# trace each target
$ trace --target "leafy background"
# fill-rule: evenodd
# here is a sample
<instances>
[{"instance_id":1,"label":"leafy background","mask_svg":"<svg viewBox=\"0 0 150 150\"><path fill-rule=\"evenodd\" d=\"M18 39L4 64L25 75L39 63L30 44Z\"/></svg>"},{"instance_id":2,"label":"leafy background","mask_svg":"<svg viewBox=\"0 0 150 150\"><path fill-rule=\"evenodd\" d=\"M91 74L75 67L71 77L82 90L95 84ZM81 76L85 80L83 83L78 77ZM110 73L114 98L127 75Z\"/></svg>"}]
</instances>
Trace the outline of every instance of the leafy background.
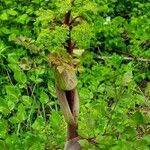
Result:
<instances>
[{"instance_id":1,"label":"leafy background","mask_svg":"<svg viewBox=\"0 0 150 150\"><path fill-rule=\"evenodd\" d=\"M84 53L80 58L80 65L78 75L79 82L78 87L80 98L80 104L79 135L84 138L80 141L84 149L96 150L94 149L109 150L150 150L150 65L148 61L150 57L150 39L149 35L150 31L150 0L144 0L133 1L125 0L102 0L89 1L85 0L76 0L72 12L73 17L78 16L83 17L76 26L72 29L72 38L77 44L79 49L85 49ZM43 150L45 149L50 150L63 149L66 136L66 125L59 107L55 91L53 74L47 62L47 53L56 51L62 48L68 35L68 28L60 23L63 19L64 15L71 7L69 0L64 1L56 0L49 1L47 0L28 0L24 1L8 0L1 0L0 5L0 94L0 150ZM20 35L26 36L33 39L30 43L35 42L39 49L30 48L29 50L15 44L13 40ZM147 61L131 60L125 60L124 57L141 58L147 59ZM111 56L111 59L101 59L101 56Z\"/></svg>"}]
</instances>

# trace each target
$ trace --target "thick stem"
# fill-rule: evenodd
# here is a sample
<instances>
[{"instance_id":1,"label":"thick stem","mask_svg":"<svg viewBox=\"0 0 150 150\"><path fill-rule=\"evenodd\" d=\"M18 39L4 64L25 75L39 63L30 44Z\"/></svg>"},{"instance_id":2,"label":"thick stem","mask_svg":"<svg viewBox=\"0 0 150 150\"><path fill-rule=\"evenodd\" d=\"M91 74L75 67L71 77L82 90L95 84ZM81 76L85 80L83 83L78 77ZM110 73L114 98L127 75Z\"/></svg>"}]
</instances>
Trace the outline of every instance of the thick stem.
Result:
<instances>
[{"instance_id":1,"label":"thick stem","mask_svg":"<svg viewBox=\"0 0 150 150\"><path fill-rule=\"evenodd\" d=\"M70 25L71 15L71 10L70 10L65 14L64 23L64 24L68 26L69 28L69 33L68 38L67 38L65 47L68 53L72 54L73 52L74 44L72 42L71 36L72 26ZM68 141L73 139L77 137L78 137L77 130L78 129L78 125L76 123L72 124L68 123L67 128L67 139ZM73 114L74 114L75 100L75 90L70 90L72 91L66 91L66 98L68 102L70 109L72 113ZM75 2L73 1L72 1L73 3Z\"/></svg>"},{"instance_id":2,"label":"thick stem","mask_svg":"<svg viewBox=\"0 0 150 150\"><path fill-rule=\"evenodd\" d=\"M70 10L65 14L64 23L65 25L69 26L70 24L71 12L71 10Z\"/></svg>"},{"instance_id":3,"label":"thick stem","mask_svg":"<svg viewBox=\"0 0 150 150\"><path fill-rule=\"evenodd\" d=\"M79 113L79 100L77 90L78 89L74 89L70 91L65 91L67 101L70 108L70 110L71 112L74 117L75 123L68 123L67 126L67 140L69 141L74 139L78 137L77 129L78 129L77 119L79 114L78 111ZM65 47L67 51L70 55L72 55L75 44L72 41L71 33L72 29L72 25L70 24L71 20L71 10L70 10L65 14L64 23L65 25L69 27L69 34L67 39L66 40L66 41ZM74 5L74 1L76 0L72 0L71 2L72 6ZM79 148L77 149L79 150L80 146L79 143L75 143L78 144ZM72 147L74 145L71 145L72 148L70 149L69 147L69 150L73 150Z\"/></svg>"},{"instance_id":4,"label":"thick stem","mask_svg":"<svg viewBox=\"0 0 150 150\"><path fill-rule=\"evenodd\" d=\"M73 53L73 49L74 45L71 40L71 28L70 30L71 26L69 29L69 33L68 38L66 41L66 46L65 47L68 53L72 54Z\"/></svg>"},{"instance_id":5,"label":"thick stem","mask_svg":"<svg viewBox=\"0 0 150 150\"><path fill-rule=\"evenodd\" d=\"M67 139L68 141L73 139L77 137L78 137L77 128L78 130L78 125L76 124L68 124L67 127Z\"/></svg>"},{"instance_id":6,"label":"thick stem","mask_svg":"<svg viewBox=\"0 0 150 150\"><path fill-rule=\"evenodd\" d=\"M72 43L71 36L72 27L70 23L71 21L71 10L69 10L65 15L64 20L64 24L69 27L69 32L67 40L66 38L66 43L65 47L68 53L72 54L73 52L74 44Z\"/></svg>"},{"instance_id":7,"label":"thick stem","mask_svg":"<svg viewBox=\"0 0 150 150\"><path fill-rule=\"evenodd\" d=\"M66 97L66 95L65 91L62 90L57 87L56 88L57 94L60 105L64 115L66 122L69 123L75 124L75 120L72 112L71 111L68 101Z\"/></svg>"},{"instance_id":8,"label":"thick stem","mask_svg":"<svg viewBox=\"0 0 150 150\"><path fill-rule=\"evenodd\" d=\"M73 124L68 123L67 128L67 137L68 135L67 139L68 141L73 139L77 137L78 137L77 128L78 130L78 125L76 123L76 122ZM68 91L66 91L66 97L71 111L74 117L74 111L75 107L74 109L75 105L74 106L75 102L75 99L76 101L75 96L75 88L74 90Z\"/></svg>"},{"instance_id":9,"label":"thick stem","mask_svg":"<svg viewBox=\"0 0 150 150\"><path fill-rule=\"evenodd\" d=\"M73 115L74 102L75 89L74 91L74 89L70 91L66 91L66 96L70 109Z\"/></svg>"}]
</instances>

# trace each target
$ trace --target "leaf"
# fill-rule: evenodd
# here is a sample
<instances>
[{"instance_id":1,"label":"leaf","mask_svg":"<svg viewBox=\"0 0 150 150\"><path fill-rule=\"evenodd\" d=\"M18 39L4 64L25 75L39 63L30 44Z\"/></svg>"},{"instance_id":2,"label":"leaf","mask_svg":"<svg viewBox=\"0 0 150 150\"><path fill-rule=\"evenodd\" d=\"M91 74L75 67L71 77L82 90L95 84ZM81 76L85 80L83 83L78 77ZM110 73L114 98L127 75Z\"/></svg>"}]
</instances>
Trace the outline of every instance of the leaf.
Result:
<instances>
[{"instance_id":1,"label":"leaf","mask_svg":"<svg viewBox=\"0 0 150 150\"><path fill-rule=\"evenodd\" d=\"M0 29L2 33L3 32L5 34L10 34L11 33L9 29L5 27L3 27Z\"/></svg>"},{"instance_id":2,"label":"leaf","mask_svg":"<svg viewBox=\"0 0 150 150\"><path fill-rule=\"evenodd\" d=\"M18 107L17 115L17 119L19 123L20 123L26 119L26 113L25 108L21 103Z\"/></svg>"},{"instance_id":3,"label":"leaf","mask_svg":"<svg viewBox=\"0 0 150 150\"><path fill-rule=\"evenodd\" d=\"M120 65L122 61L122 59L119 55L113 54L112 59L112 65L117 68L121 66Z\"/></svg>"},{"instance_id":4,"label":"leaf","mask_svg":"<svg viewBox=\"0 0 150 150\"><path fill-rule=\"evenodd\" d=\"M17 64L10 64L8 65L14 73L14 77L17 82L18 80L18 82L23 84L26 83L27 79L26 75L25 74Z\"/></svg>"},{"instance_id":5,"label":"leaf","mask_svg":"<svg viewBox=\"0 0 150 150\"><path fill-rule=\"evenodd\" d=\"M145 135L143 138L148 144L149 146L150 144L150 135Z\"/></svg>"},{"instance_id":6,"label":"leaf","mask_svg":"<svg viewBox=\"0 0 150 150\"><path fill-rule=\"evenodd\" d=\"M150 82L148 82L146 87L145 92L146 95L150 95Z\"/></svg>"},{"instance_id":7,"label":"leaf","mask_svg":"<svg viewBox=\"0 0 150 150\"><path fill-rule=\"evenodd\" d=\"M24 104L20 104L18 107L18 111L17 111L16 115L10 118L9 119L10 122L14 124L23 122L26 118L27 117L25 109L26 108L22 105Z\"/></svg>"},{"instance_id":8,"label":"leaf","mask_svg":"<svg viewBox=\"0 0 150 150\"><path fill-rule=\"evenodd\" d=\"M5 100L6 99L1 99L0 97L0 112L5 115L7 115L10 111L10 110L8 106L7 99Z\"/></svg>"},{"instance_id":9,"label":"leaf","mask_svg":"<svg viewBox=\"0 0 150 150\"><path fill-rule=\"evenodd\" d=\"M132 71L127 71L124 75L122 81L122 83L125 87L127 85L132 81L133 77Z\"/></svg>"},{"instance_id":10,"label":"leaf","mask_svg":"<svg viewBox=\"0 0 150 150\"><path fill-rule=\"evenodd\" d=\"M91 91L87 88L83 88L79 91L81 92L79 93L81 98L87 100L92 99L94 95L93 95L92 91Z\"/></svg>"},{"instance_id":11,"label":"leaf","mask_svg":"<svg viewBox=\"0 0 150 150\"><path fill-rule=\"evenodd\" d=\"M32 100L31 97L27 96L23 95L25 96L22 96L23 104L28 107L30 108L31 104L32 104Z\"/></svg>"},{"instance_id":12,"label":"leaf","mask_svg":"<svg viewBox=\"0 0 150 150\"><path fill-rule=\"evenodd\" d=\"M143 125L145 122L145 120L142 113L140 111L136 111L132 116L131 118L133 122L137 125Z\"/></svg>"},{"instance_id":13,"label":"leaf","mask_svg":"<svg viewBox=\"0 0 150 150\"><path fill-rule=\"evenodd\" d=\"M6 99L9 110L12 111L15 107L18 101L19 101L19 97L17 98L18 97L14 97L11 95L6 95L5 98ZM20 96L20 95L19 94L19 96Z\"/></svg>"},{"instance_id":14,"label":"leaf","mask_svg":"<svg viewBox=\"0 0 150 150\"><path fill-rule=\"evenodd\" d=\"M8 128L8 124L6 120L0 120L0 138L5 138L7 133Z\"/></svg>"},{"instance_id":15,"label":"leaf","mask_svg":"<svg viewBox=\"0 0 150 150\"><path fill-rule=\"evenodd\" d=\"M41 91L40 96L40 101L42 104L46 104L49 100L49 98L47 94L43 91Z\"/></svg>"},{"instance_id":16,"label":"leaf","mask_svg":"<svg viewBox=\"0 0 150 150\"><path fill-rule=\"evenodd\" d=\"M49 81L48 82L48 89L51 95L55 98L57 97L56 92L56 90L53 82Z\"/></svg>"},{"instance_id":17,"label":"leaf","mask_svg":"<svg viewBox=\"0 0 150 150\"><path fill-rule=\"evenodd\" d=\"M19 71L14 72L14 77L17 82L18 80L18 82L23 84L27 82L27 79L25 73L21 70Z\"/></svg>"},{"instance_id":18,"label":"leaf","mask_svg":"<svg viewBox=\"0 0 150 150\"><path fill-rule=\"evenodd\" d=\"M13 63L17 63L18 61L18 57L16 53L10 53L9 55L8 53L8 57L7 61L10 63L12 64L9 65L13 64ZM11 67L12 66L10 66L10 67Z\"/></svg>"},{"instance_id":19,"label":"leaf","mask_svg":"<svg viewBox=\"0 0 150 150\"><path fill-rule=\"evenodd\" d=\"M60 74L65 70L64 66L58 66L57 69Z\"/></svg>"},{"instance_id":20,"label":"leaf","mask_svg":"<svg viewBox=\"0 0 150 150\"><path fill-rule=\"evenodd\" d=\"M20 67L15 63L11 63L13 64L8 64L9 67L13 72L20 71Z\"/></svg>"},{"instance_id":21,"label":"leaf","mask_svg":"<svg viewBox=\"0 0 150 150\"><path fill-rule=\"evenodd\" d=\"M50 125L51 123L52 128L54 128L58 129L60 127L60 123L63 122L64 124L64 120L62 120L62 116L60 115L58 111L52 111L51 114L51 120Z\"/></svg>"},{"instance_id":22,"label":"leaf","mask_svg":"<svg viewBox=\"0 0 150 150\"><path fill-rule=\"evenodd\" d=\"M7 85L6 87L5 85L6 91L6 93L11 96L17 99L18 99L20 95L20 91L18 87L11 85Z\"/></svg>"},{"instance_id":23,"label":"leaf","mask_svg":"<svg viewBox=\"0 0 150 150\"><path fill-rule=\"evenodd\" d=\"M73 52L74 55L77 56L81 56L84 52L86 50L82 49L74 49Z\"/></svg>"},{"instance_id":24,"label":"leaf","mask_svg":"<svg viewBox=\"0 0 150 150\"><path fill-rule=\"evenodd\" d=\"M19 64L19 65L22 69L23 70L30 70L31 68L31 64L30 60L26 57L25 57L23 58L22 58Z\"/></svg>"},{"instance_id":25,"label":"leaf","mask_svg":"<svg viewBox=\"0 0 150 150\"><path fill-rule=\"evenodd\" d=\"M13 10L14 9L9 9L7 12L8 14L12 16L16 16L17 15L17 11Z\"/></svg>"},{"instance_id":26,"label":"leaf","mask_svg":"<svg viewBox=\"0 0 150 150\"><path fill-rule=\"evenodd\" d=\"M44 120L42 116L38 116L33 124L32 123L32 128L35 130L39 131L43 130L45 125Z\"/></svg>"},{"instance_id":27,"label":"leaf","mask_svg":"<svg viewBox=\"0 0 150 150\"><path fill-rule=\"evenodd\" d=\"M132 138L136 136L136 129L134 127L128 126L126 128L125 126L124 133L122 134L127 135L125 136L129 139Z\"/></svg>"},{"instance_id":28,"label":"leaf","mask_svg":"<svg viewBox=\"0 0 150 150\"><path fill-rule=\"evenodd\" d=\"M23 15L18 16L16 19L18 23L25 24L29 21L29 16L27 14L23 14Z\"/></svg>"},{"instance_id":29,"label":"leaf","mask_svg":"<svg viewBox=\"0 0 150 150\"><path fill-rule=\"evenodd\" d=\"M0 15L0 20L8 20L8 14L5 12Z\"/></svg>"},{"instance_id":30,"label":"leaf","mask_svg":"<svg viewBox=\"0 0 150 150\"><path fill-rule=\"evenodd\" d=\"M7 148L6 143L2 140L0 140L0 146L1 150L6 150Z\"/></svg>"}]
</instances>

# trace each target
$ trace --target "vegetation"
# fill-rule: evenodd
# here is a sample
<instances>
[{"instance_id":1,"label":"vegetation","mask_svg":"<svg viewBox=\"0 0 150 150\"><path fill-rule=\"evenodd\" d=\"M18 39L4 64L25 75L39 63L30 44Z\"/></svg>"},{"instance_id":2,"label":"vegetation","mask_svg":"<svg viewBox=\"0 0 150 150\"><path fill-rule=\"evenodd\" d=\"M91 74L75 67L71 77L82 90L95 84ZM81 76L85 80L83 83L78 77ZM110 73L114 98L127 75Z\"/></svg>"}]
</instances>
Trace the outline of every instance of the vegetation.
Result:
<instances>
[{"instance_id":1,"label":"vegetation","mask_svg":"<svg viewBox=\"0 0 150 150\"><path fill-rule=\"evenodd\" d=\"M90 0L64 0L66 1L58 0L28 0L24 1L8 0L1 0L0 5L0 96L0 150L52 150L63 149L66 139L66 123L61 111L55 88L55 81L53 71L49 64L48 57L49 53L57 53L67 55L65 51L74 50L73 54L78 78L78 84L77 86L80 99L80 116L78 122L78 134L80 138L79 142L85 150L150 150L150 35L150 0L144 0L133 1L129 0ZM71 11L69 21L65 20L66 14ZM62 82L61 86L66 89Z\"/></svg>"}]
</instances>

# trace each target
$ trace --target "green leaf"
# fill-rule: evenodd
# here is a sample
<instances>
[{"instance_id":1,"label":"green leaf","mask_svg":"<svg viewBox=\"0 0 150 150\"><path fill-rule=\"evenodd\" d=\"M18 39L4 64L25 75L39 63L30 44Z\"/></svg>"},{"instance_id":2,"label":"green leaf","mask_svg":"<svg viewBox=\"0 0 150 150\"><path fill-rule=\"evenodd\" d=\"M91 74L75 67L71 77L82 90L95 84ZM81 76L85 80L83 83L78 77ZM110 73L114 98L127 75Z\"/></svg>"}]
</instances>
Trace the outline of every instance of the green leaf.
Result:
<instances>
[{"instance_id":1,"label":"green leaf","mask_svg":"<svg viewBox=\"0 0 150 150\"><path fill-rule=\"evenodd\" d=\"M150 144L150 135L145 135L143 138L147 143L149 146Z\"/></svg>"},{"instance_id":2,"label":"green leaf","mask_svg":"<svg viewBox=\"0 0 150 150\"><path fill-rule=\"evenodd\" d=\"M49 98L47 94L43 91L41 91L40 96L40 101L42 104L46 104L49 100Z\"/></svg>"},{"instance_id":3,"label":"green leaf","mask_svg":"<svg viewBox=\"0 0 150 150\"><path fill-rule=\"evenodd\" d=\"M22 105L24 104L20 104L18 107L18 111L17 111L16 115L10 118L9 119L10 122L14 124L23 122L26 118L27 117L25 109L26 108Z\"/></svg>"},{"instance_id":4,"label":"green leaf","mask_svg":"<svg viewBox=\"0 0 150 150\"><path fill-rule=\"evenodd\" d=\"M5 98L6 99L9 110L12 111L15 107L17 103L19 100L19 98L14 97L10 95L6 95Z\"/></svg>"},{"instance_id":5,"label":"green leaf","mask_svg":"<svg viewBox=\"0 0 150 150\"><path fill-rule=\"evenodd\" d=\"M42 116L38 116L35 121L32 125L32 127L34 130L41 131L44 129L45 125L44 120Z\"/></svg>"},{"instance_id":6,"label":"green leaf","mask_svg":"<svg viewBox=\"0 0 150 150\"><path fill-rule=\"evenodd\" d=\"M145 94L150 95L150 82L148 82L145 90Z\"/></svg>"},{"instance_id":7,"label":"green leaf","mask_svg":"<svg viewBox=\"0 0 150 150\"><path fill-rule=\"evenodd\" d=\"M9 113L10 111L8 106L7 99L1 99L0 97L0 112L5 115Z\"/></svg>"},{"instance_id":8,"label":"green leaf","mask_svg":"<svg viewBox=\"0 0 150 150\"><path fill-rule=\"evenodd\" d=\"M127 71L124 75L122 81L122 83L125 87L127 85L132 81L133 77L132 71Z\"/></svg>"},{"instance_id":9,"label":"green leaf","mask_svg":"<svg viewBox=\"0 0 150 150\"><path fill-rule=\"evenodd\" d=\"M133 122L137 125L143 125L145 122L145 120L142 113L140 111L136 111L132 116L131 118Z\"/></svg>"},{"instance_id":10,"label":"green leaf","mask_svg":"<svg viewBox=\"0 0 150 150\"><path fill-rule=\"evenodd\" d=\"M18 57L16 53L12 53L8 54L8 59L7 59L9 63L12 63L10 65L14 63L17 63L18 61Z\"/></svg>"},{"instance_id":11,"label":"green leaf","mask_svg":"<svg viewBox=\"0 0 150 150\"><path fill-rule=\"evenodd\" d=\"M8 14L5 12L0 15L0 20L8 20Z\"/></svg>"},{"instance_id":12,"label":"green leaf","mask_svg":"<svg viewBox=\"0 0 150 150\"><path fill-rule=\"evenodd\" d=\"M2 27L0 30L2 32L5 34L10 34L11 33L9 29L6 27Z\"/></svg>"},{"instance_id":13,"label":"green leaf","mask_svg":"<svg viewBox=\"0 0 150 150\"><path fill-rule=\"evenodd\" d=\"M21 70L19 71L15 71L14 73L14 77L17 82L18 80L18 82L23 84L27 82L27 79L25 73Z\"/></svg>"},{"instance_id":14,"label":"green leaf","mask_svg":"<svg viewBox=\"0 0 150 150\"><path fill-rule=\"evenodd\" d=\"M7 148L6 143L2 140L0 140L0 149L2 150L6 150Z\"/></svg>"},{"instance_id":15,"label":"green leaf","mask_svg":"<svg viewBox=\"0 0 150 150\"><path fill-rule=\"evenodd\" d=\"M20 91L18 87L11 85L7 85L6 87L5 85L6 91L6 93L14 98L18 99L20 95Z\"/></svg>"},{"instance_id":16,"label":"green leaf","mask_svg":"<svg viewBox=\"0 0 150 150\"><path fill-rule=\"evenodd\" d=\"M63 122L64 124L64 120L62 120L62 118L58 111L52 111L51 114L51 122L50 123L53 129L54 128L59 129L60 125L60 123L62 123Z\"/></svg>"},{"instance_id":17,"label":"green leaf","mask_svg":"<svg viewBox=\"0 0 150 150\"><path fill-rule=\"evenodd\" d=\"M94 95L93 94L88 88L83 88L79 91L81 92L79 93L81 98L87 100L92 99Z\"/></svg>"},{"instance_id":18,"label":"green leaf","mask_svg":"<svg viewBox=\"0 0 150 150\"><path fill-rule=\"evenodd\" d=\"M29 16L26 14L24 14L20 16L16 19L18 23L25 24L29 21Z\"/></svg>"},{"instance_id":19,"label":"green leaf","mask_svg":"<svg viewBox=\"0 0 150 150\"><path fill-rule=\"evenodd\" d=\"M56 92L56 90L53 82L49 81L48 82L48 89L51 95L56 98L57 97Z\"/></svg>"},{"instance_id":20,"label":"green leaf","mask_svg":"<svg viewBox=\"0 0 150 150\"><path fill-rule=\"evenodd\" d=\"M27 79L26 75L25 74L17 64L10 64L8 65L14 73L14 77L17 82L18 80L18 82L23 84L26 83Z\"/></svg>"},{"instance_id":21,"label":"green leaf","mask_svg":"<svg viewBox=\"0 0 150 150\"><path fill-rule=\"evenodd\" d=\"M83 54L85 50L83 49L74 49L73 52L75 56L81 56Z\"/></svg>"},{"instance_id":22,"label":"green leaf","mask_svg":"<svg viewBox=\"0 0 150 150\"><path fill-rule=\"evenodd\" d=\"M23 103L25 106L30 108L31 104L32 104L32 100L31 97L27 96L23 95L25 96L22 96Z\"/></svg>"},{"instance_id":23,"label":"green leaf","mask_svg":"<svg viewBox=\"0 0 150 150\"><path fill-rule=\"evenodd\" d=\"M8 124L6 120L0 120L0 138L5 138L7 134L8 126Z\"/></svg>"},{"instance_id":24,"label":"green leaf","mask_svg":"<svg viewBox=\"0 0 150 150\"><path fill-rule=\"evenodd\" d=\"M20 123L26 119L26 113L25 108L21 103L18 107L17 115L17 119L19 123Z\"/></svg>"},{"instance_id":25,"label":"green leaf","mask_svg":"<svg viewBox=\"0 0 150 150\"><path fill-rule=\"evenodd\" d=\"M16 11L13 9L9 9L7 12L8 14L12 16L16 16L17 15L17 11Z\"/></svg>"}]
</instances>

